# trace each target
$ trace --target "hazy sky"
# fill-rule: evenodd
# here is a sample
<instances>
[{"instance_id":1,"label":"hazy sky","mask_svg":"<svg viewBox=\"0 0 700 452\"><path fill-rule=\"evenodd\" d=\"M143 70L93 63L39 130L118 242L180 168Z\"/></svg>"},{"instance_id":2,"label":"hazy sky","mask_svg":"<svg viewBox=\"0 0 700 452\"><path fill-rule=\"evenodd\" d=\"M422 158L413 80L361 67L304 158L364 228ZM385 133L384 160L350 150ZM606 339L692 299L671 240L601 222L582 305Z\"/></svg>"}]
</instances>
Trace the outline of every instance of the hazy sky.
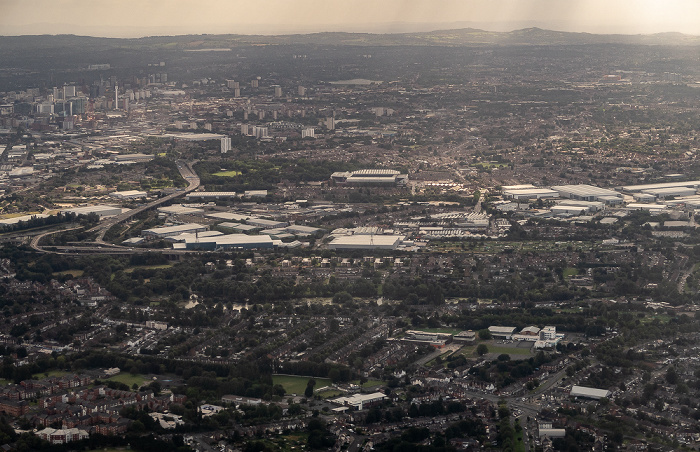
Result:
<instances>
[{"instance_id":1,"label":"hazy sky","mask_svg":"<svg viewBox=\"0 0 700 452\"><path fill-rule=\"evenodd\" d=\"M700 36L700 0L2 0L1 0L0 1L0 35L43 34L69 33L98 36L131 37L158 35L215 33L272 34L333 31L396 32L471 27L500 31L536 26L555 30L631 34L676 31Z\"/></svg>"}]
</instances>

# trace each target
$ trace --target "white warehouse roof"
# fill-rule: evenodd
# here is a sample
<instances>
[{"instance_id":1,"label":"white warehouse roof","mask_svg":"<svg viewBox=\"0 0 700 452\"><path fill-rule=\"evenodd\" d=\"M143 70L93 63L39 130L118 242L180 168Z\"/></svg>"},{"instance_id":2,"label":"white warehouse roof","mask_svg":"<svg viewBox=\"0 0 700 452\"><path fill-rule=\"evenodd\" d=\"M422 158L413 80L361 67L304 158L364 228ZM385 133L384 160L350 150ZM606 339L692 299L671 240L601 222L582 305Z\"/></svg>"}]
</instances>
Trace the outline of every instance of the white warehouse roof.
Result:
<instances>
[{"instance_id":1,"label":"white warehouse roof","mask_svg":"<svg viewBox=\"0 0 700 452\"><path fill-rule=\"evenodd\" d=\"M328 245L330 249L396 249L404 238L404 236L392 235L350 235L348 236L341 236L336 238Z\"/></svg>"},{"instance_id":2,"label":"white warehouse roof","mask_svg":"<svg viewBox=\"0 0 700 452\"><path fill-rule=\"evenodd\" d=\"M135 190L129 190L127 191L118 191L110 193L111 197L122 199L131 198L138 198L147 196L147 192L143 191Z\"/></svg>"},{"instance_id":3,"label":"white warehouse roof","mask_svg":"<svg viewBox=\"0 0 700 452\"><path fill-rule=\"evenodd\" d=\"M161 207L157 208L157 211L161 213L171 214L178 215L193 214L204 213L203 209L195 208L179 205L171 205L173 206Z\"/></svg>"},{"instance_id":4,"label":"white warehouse roof","mask_svg":"<svg viewBox=\"0 0 700 452\"><path fill-rule=\"evenodd\" d=\"M489 326L488 329L492 334L510 334L514 333L517 329L516 327L500 326Z\"/></svg>"},{"instance_id":5,"label":"white warehouse roof","mask_svg":"<svg viewBox=\"0 0 700 452\"><path fill-rule=\"evenodd\" d=\"M637 185L623 186L622 189L623 191L632 193L642 191L652 190L668 188L678 188L682 187L693 188L700 188L700 180L695 180L693 181L671 182L666 183Z\"/></svg>"},{"instance_id":6,"label":"white warehouse roof","mask_svg":"<svg viewBox=\"0 0 700 452\"><path fill-rule=\"evenodd\" d=\"M252 217L250 216L252 215L234 213L232 212L220 212L216 213L206 214L207 217L219 219L223 220L239 222L244 221Z\"/></svg>"},{"instance_id":7,"label":"white warehouse roof","mask_svg":"<svg viewBox=\"0 0 700 452\"><path fill-rule=\"evenodd\" d=\"M506 189L502 190L503 195L509 197L516 199L525 199L551 197L557 197L560 195L557 191L545 188L526 188L522 189Z\"/></svg>"},{"instance_id":8,"label":"white warehouse roof","mask_svg":"<svg viewBox=\"0 0 700 452\"><path fill-rule=\"evenodd\" d=\"M601 196L611 196L620 197L620 194L615 191L585 184L580 184L578 185L570 185L552 186L551 188L559 193L562 197L579 198L592 198L594 199Z\"/></svg>"},{"instance_id":9,"label":"white warehouse roof","mask_svg":"<svg viewBox=\"0 0 700 452\"><path fill-rule=\"evenodd\" d=\"M146 236L150 235L160 237L165 237L182 234L183 233L194 233L208 230L208 227L200 224L193 223L184 224L150 229L142 230L142 236Z\"/></svg>"},{"instance_id":10,"label":"white warehouse roof","mask_svg":"<svg viewBox=\"0 0 700 452\"><path fill-rule=\"evenodd\" d=\"M587 387L574 385L570 391L570 395L576 397L584 397L588 398L597 399L608 397L611 391L600 389Z\"/></svg>"},{"instance_id":11,"label":"white warehouse roof","mask_svg":"<svg viewBox=\"0 0 700 452\"><path fill-rule=\"evenodd\" d=\"M341 405L348 405L362 409L364 404L369 403L380 401L386 399L386 394L379 392L368 394L355 394L351 396L345 397L340 397L336 399L331 400L331 402Z\"/></svg>"},{"instance_id":12,"label":"white warehouse roof","mask_svg":"<svg viewBox=\"0 0 700 452\"><path fill-rule=\"evenodd\" d=\"M534 185L530 184L521 184L517 185L505 185L501 186L501 190L503 191L508 190L517 190L528 189L532 189L536 188Z\"/></svg>"},{"instance_id":13,"label":"white warehouse roof","mask_svg":"<svg viewBox=\"0 0 700 452\"><path fill-rule=\"evenodd\" d=\"M77 215L87 215L91 213L94 213L101 217L112 216L121 214L124 211L129 209L122 210L120 207L111 206L107 205L95 205L93 206L88 206L72 208L62 210L62 213L67 213L65 212L73 213Z\"/></svg>"},{"instance_id":14,"label":"white warehouse roof","mask_svg":"<svg viewBox=\"0 0 700 452\"><path fill-rule=\"evenodd\" d=\"M627 208L633 210L663 210L668 209L669 205L655 204L647 204L631 203L626 205Z\"/></svg>"},{"instance_id":15,"label":"white warehouse roof","mask_svg":"<svg viewBox=\"0 0 700 452\"><path fill-rule=\"evenodd\" d=\"M696 189L691 187L670 187L666 188L644 189L643 193L655 195L659 197L672 196L691 196L696 194Z\"/></svg>"}]
</instances>

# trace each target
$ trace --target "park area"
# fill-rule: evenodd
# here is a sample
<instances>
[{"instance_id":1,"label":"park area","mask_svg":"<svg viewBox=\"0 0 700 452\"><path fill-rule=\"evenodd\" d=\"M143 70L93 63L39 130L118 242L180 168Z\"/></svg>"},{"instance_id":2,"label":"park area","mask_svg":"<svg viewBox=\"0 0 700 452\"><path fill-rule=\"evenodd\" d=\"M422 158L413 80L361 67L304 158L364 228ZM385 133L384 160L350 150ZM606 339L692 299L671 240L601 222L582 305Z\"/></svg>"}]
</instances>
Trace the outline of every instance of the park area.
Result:
<instances>
[{"instance_id":1,"label":"park area","mask_svg":"<svg viewBox=\"0 0 700 452\"><path fill-rule=\"evenodd\" d=\"M292 394L303 395L307 385L308 381L312 378L316 381L316 385L313 387L317 390L322 387L329 386L331 383L329 379L325 378L305 377L289 375L273 375L273 384L279 384L283 386L286 394Z\"/></svg>"}]
</instances>

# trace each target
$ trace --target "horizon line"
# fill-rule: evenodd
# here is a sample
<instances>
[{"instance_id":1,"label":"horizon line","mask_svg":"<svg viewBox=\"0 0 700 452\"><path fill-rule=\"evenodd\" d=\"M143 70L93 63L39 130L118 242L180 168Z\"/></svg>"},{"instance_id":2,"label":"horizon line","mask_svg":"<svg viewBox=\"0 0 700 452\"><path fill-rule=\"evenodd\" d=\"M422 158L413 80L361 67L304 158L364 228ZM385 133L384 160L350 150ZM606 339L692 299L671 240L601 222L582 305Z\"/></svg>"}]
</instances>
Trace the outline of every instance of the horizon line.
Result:
<instances>
[{"instance_id":1,"label":"horizon line","mask_svg":"<svg viewBox=\"0 0 700 452\"><path fill-rule=\"evenodd\" d=\"M380 35L426 34L444 31L469 30L481 31L491 33L504 34L533 29L552 32L570 34L584 34L594 36L651 36L669 34L675 34L700 38L700 34L687 33L675 30L631 33L627 32L611 32L575 31L544 27L534 25L530 26L518 27L506 30L497 30L472 26L450 26L416 30L355 31L343 30L287 31L275 32L259 32L253 33L237 32L212 32L206 33L190 32L180 33L146 34L135 36L111 36L85 33L20 33L0 34L0 37L31 37L70 36L107 39L139 39L163 37L210 36L230 35L237 36L263 36L267 37L284 36L297 36L321 34L357 34ZM401 22L386 22L376 25L379 27L383 25L396 26L410 26L419 27L432 25L427 23ZM36 23L28 26L50 25L67 26L71 24L58 24ZM144 28L142 27L127 27L117 27L118 28ZM161 29L170 27L157 27Z\"/></svg>"}]
</instances>

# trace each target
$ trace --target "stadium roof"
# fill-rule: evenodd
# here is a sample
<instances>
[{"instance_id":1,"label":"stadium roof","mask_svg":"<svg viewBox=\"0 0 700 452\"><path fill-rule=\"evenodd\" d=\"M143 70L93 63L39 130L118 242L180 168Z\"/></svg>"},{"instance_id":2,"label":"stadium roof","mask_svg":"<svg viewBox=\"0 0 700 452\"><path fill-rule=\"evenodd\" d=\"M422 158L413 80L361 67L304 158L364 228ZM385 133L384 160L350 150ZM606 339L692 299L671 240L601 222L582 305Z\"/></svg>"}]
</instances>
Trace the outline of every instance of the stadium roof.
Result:
<instances>
[{"instance_id":1,"label":"stadium roof","mask_svg":"<svg viewBox=\"0 0 700 452\"><path fill-rule=\"evenodd\" d=\"M389 169L363 169L361 170L353 171L352 174L353 177L362 176L392 176L399 175L400 171Z\"/></svg>"}]
</instances>

